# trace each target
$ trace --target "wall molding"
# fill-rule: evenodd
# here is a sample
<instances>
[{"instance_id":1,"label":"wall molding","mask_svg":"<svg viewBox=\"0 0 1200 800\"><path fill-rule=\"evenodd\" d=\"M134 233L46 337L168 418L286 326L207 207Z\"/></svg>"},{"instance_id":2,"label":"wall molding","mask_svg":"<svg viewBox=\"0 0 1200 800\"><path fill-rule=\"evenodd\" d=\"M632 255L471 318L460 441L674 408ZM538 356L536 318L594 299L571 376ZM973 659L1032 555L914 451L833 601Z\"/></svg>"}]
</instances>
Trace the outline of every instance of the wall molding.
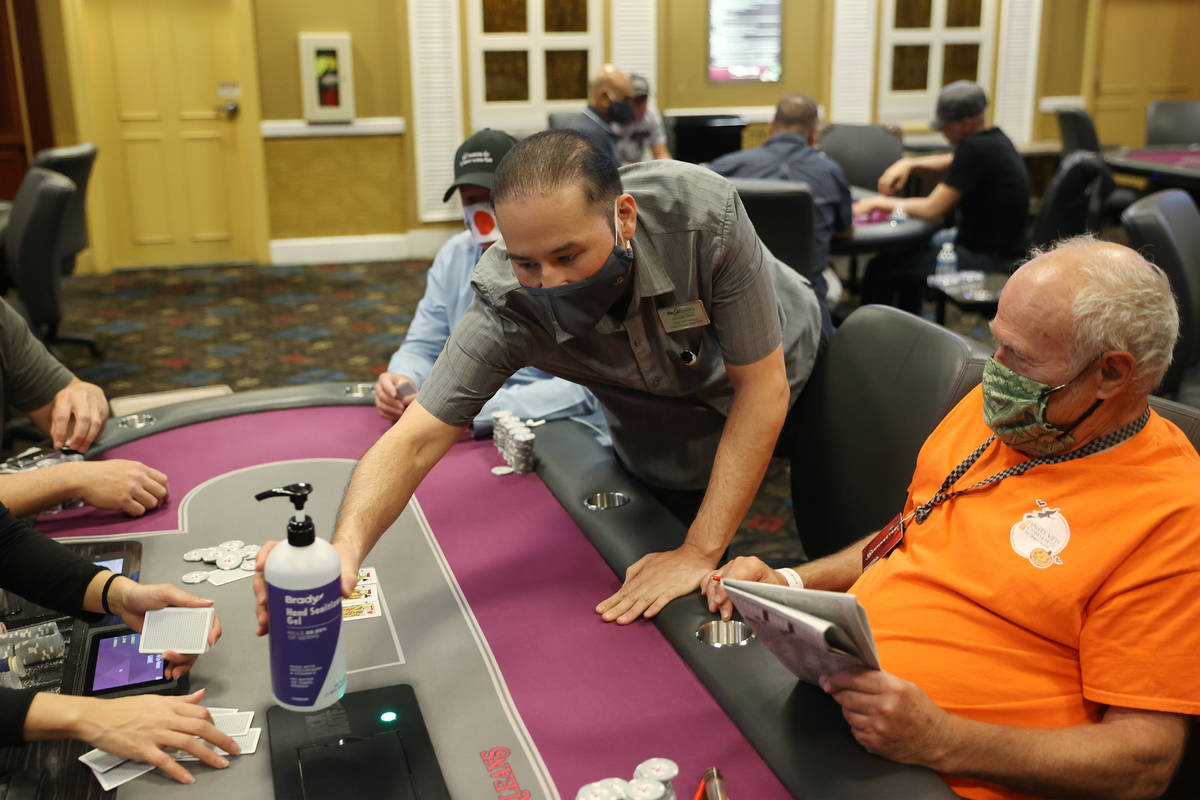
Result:
<instances>
[{"instance_id":1,"label":"wall molding","mask_svg":"<svg viewBox=\"0 0 1200 800\"><path fill-rule=\"evenodd\" d=\"M675 108L665 109L660 112L667 117L713 115L727 115L734 114L740 116L748 123L770 122L774 115L775 105L767 106L737 107L709 107Z\"/></svg>"},{"instance_id":2,"label":"wall molding","mask_svg":"<svg viewBox=\"0 0 1200 800\"><path fill-rule=\"evenodd\" d=\"M413 259L432 259L447 240L460 231L462 227L415 230L400 234L386 234L278 239L270 241L270 262L274 265L298 265L328 263L351 263Z\"/></svg>"},{"instance_id":3,"label":"wall molding","mask_svg":"<svg viewBox=\"0 0 1200 800\"><path fill-rule=\"evenodd\" d=\"M288 138L310 138L356 136L399 135L406 132L406 119L402 117L368 117L356 119L348 123L311 123L301 119L286 119L264 120L259 124L263 139Z\"/></svg>"}]
</instances>

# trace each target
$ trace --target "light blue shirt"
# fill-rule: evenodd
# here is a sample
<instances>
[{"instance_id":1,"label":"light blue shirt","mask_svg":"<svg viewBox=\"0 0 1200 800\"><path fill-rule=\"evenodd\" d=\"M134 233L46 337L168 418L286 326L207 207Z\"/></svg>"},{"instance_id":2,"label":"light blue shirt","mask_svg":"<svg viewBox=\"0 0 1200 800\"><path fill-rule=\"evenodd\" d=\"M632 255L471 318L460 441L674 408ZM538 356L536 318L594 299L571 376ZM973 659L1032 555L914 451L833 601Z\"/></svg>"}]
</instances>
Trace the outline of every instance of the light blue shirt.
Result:
<instances>
[{"instance_id":1,"label":"light blue shirt","mask_svg":"<svg viewBox=\"0 0 1200 800\"><path fill-rule=\"evenodd\" d=\"M439 251L428 273L425 293L419 304L404 341L389 361L388 372L411 377L419 391L450 335L472 300L471 274L484 249L472 241L468 232L463 231L450 239ZM491 412L508 409L521 418L548 419L576 416L605 431L605 422L597 400L587 389L532 367L526 367L515 372L483 407L471 425L475 436L487 436L492 430Z\"/></svg>"}]
</instances>

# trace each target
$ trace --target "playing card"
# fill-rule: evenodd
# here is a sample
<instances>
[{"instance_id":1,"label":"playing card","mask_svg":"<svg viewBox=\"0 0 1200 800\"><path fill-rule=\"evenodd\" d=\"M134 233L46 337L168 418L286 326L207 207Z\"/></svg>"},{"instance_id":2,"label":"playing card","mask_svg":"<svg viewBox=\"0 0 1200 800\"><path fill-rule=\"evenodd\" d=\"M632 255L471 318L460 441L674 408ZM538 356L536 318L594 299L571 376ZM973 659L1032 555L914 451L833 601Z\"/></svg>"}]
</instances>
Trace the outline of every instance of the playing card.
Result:
<instances>
[{"instance_id":1,"label":"playing card","mask_svg":"<svg viewBox=\"0 0 1200 800\"><path fill-rule=\"evenodd\" d=\"M381 616L382 614L377 600L370 600L343 601L343 621L372 618Z\"/></svg>"},{"instance_id":2,"label":"playing card","mask_svg":"<svg viewBox=\"0 0 1200 800\"><path fill-rule=\"evenodd\" d=\"M122 757L113 755L98 749L92 749L79 757L79 761L90 767L95 773L102 773L107 771L127 760Z\"/></svg>"},{"instance_id":3,"label":"playing card","mask_svg":"<svg viewBox=\"0 0 1200 800\"><path fill-rule=\"evenodd\" d=\"M344 598L343 602L347 602L376 599L378 588L376 584L358 584L355 589L348 597Z\"/></svg>"},{"instance_id":4,"label":"playing card","mask_svg":"<svg viewBox=\"0 0 1200 800\"><path fill-rule=\"evenodd\" d=\"M93 773L104 791L109 791L142 775L155 769L154 765L133 761L126 761L104 772L98 772L93 769Z\"/></svg>"},{"instance_id":5,"label":"playing card","mask_svg":"<svg viewBox=\"0 0 1200 800\"><path fill-rule=\"evenodd\" d=\"M256 751L262 728L249 728L245 734L232 737L240 749L239 755L249 755ZM198 761L199 759L186 751L175 750L167 752L177 761ZM219 753L226 756L231 755L220 748L206 744L204 745L211 747Z\"/></svg>"},{"instance_id":6,"label":"playing card","mask_svg":"<svg viewBox=\"0 0 1200 800\"><path fill-rule=\"evenodd\" d=\"M246 711L222 714L213 714L213 724L224 733L234 737L245 735L249 730L254 715L254 711Z\"/></svg>"},{"instance_id":7,"label":"playing card","mask_svg":"<svg viewBox=\"0 0 1200 800\"><path fill-rule=\"evenodd\" d=\"M212 606L205 608L182 608L174 607L150 611L145 614L143 629L139 644L139 652L144 654L161 653L171 650L181 654L198 654L206 652L208 645L208 638L215 612Z\"/></svg>"},{"instance_id":8,"label":"playing card","mask_svg":"<svg viewBox=\"0 0 1200 800\"><path fill-rule=\"evenodd\" d=\"M255 573L239 569L226 570L222 569L210 573L208 577L209 583L218 586L226 584L240 579L252 577Z\"/></svg>"},{"instance_id":9,"label":"playing card","mask_svg":"<svg viewBox=\"0 0 1200 800\"><path fill-rule=\"evenodd\" d=\"M378 581L375 568L371 567L360 568L358 575L358 585L360 586L366 584L376 584Z\"/></svg>"}]
</instances>

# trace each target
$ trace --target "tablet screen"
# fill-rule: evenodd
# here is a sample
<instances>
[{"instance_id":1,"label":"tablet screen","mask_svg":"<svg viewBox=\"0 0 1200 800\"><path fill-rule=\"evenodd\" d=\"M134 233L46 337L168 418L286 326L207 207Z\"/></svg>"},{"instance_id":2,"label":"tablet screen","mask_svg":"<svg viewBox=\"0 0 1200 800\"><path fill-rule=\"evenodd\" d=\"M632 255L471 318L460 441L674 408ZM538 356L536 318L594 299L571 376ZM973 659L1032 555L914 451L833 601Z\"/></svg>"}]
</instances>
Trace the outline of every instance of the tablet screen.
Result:
<instances>
[{"instance_id":1,"label":"tablet screen","mask_svg":"<svg viewBox=\"0 0 1200 800\"><path fill-rule=\"evenodd\" d=\"M158 681L164 679L164 662L161 654L143 654L138 651L140 634L131 632L118 632L112 635L96 637L92 642L95 654L94 671L90 689L94 693Z\"/></svg>"}]
</instances>

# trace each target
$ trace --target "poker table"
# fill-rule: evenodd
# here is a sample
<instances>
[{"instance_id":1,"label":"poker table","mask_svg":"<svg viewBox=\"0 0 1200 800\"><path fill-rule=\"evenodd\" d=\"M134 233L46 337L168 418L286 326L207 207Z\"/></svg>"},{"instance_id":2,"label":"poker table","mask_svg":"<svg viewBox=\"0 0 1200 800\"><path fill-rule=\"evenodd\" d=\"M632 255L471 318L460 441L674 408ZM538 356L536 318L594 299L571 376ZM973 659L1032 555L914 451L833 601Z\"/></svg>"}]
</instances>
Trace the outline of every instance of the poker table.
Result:
<instances>
[{"instance_id":1,"label":"poker table","mask_svg":"<svg viewBox=\"0 0 1200 800\"><path fill-rule=\"evenodd\" d=\"M853 231L850 236L835 236L831 241L831 252L835 254L856 254L917 246L925 242L941 228L940 224L912 217L901 220L884 219L861 219L856 217ZM869 189L851 186L851 197L854 202L871 197L878 196L879 192Z\"/></svg>"},{"instance_id":2,"label":"poker table","mask_svg":"<svg viewBox=\"0 0 1200 800\"><path fill-rule=\"evenodd\" d=\"M1180 187L1194 193L1200 191L1200 144L1185 145L1168 145L1138 148L1121 148L1103 153L1104 160L1114 172L1118 172L1149 177L1156 185Z\"/></svg>"},{"instance_id":3,"label":"poker table","mask_svg":"<svg viewBox=\"0 0 1200 800\"><path fill-rule=\"evenodd\" d=\"M489 469L503 461L490 441L463 440L433 469L410 505L363 562L378 573L381 616L344 622L349 692L400 683L413 685L452 797L573 797L582 784L607 777L629 778L640 761L661 755L679 763L678 795L689 797L705 767L720 766L734 798L954 798L936 774L871 756L853 740L836 704L816 687L801 683L758 643L717 649L696 640L695 630L711 618L698 595L676 600L652 622L620 627L602 622L592 608L619 587L618 574L645 552L674 547L685 531L579 424L564 419L536 429L537 474L496 476ZM87 508L43 518L38 528L67 542L134 538L142 543L142 581L171 582L214 601L225 633L191 671L192 688L207 687L206 704L255 711L254 726L265 728L256 754L233 758L225 771L191 762L198 786L182 786L155 771L118 789L121 798L219 796L227 800L270 797L268 641L255 636L251 580L183 585L180 577L198 566L181 560L185 551L235 538L254 544L281 537L292 506L279 498L255 503L254 493L300 480L315 486L306 510L326 538L355 461L387 428L371 404L371 384L326 384L246 393L171 406L112 420L87 456L141 460L169 474L170 501L139 519ZM91 785L91 796L103 796L76 757L87 748L75 742L60 748L51 769L60 786ZM500 791L482 755L503 747L519 792ZM600 491L622 493L629 502L607 510L589 510L582 501ZM62 789L48 796L81 796Z\"/></svg>"}]
</instances>

